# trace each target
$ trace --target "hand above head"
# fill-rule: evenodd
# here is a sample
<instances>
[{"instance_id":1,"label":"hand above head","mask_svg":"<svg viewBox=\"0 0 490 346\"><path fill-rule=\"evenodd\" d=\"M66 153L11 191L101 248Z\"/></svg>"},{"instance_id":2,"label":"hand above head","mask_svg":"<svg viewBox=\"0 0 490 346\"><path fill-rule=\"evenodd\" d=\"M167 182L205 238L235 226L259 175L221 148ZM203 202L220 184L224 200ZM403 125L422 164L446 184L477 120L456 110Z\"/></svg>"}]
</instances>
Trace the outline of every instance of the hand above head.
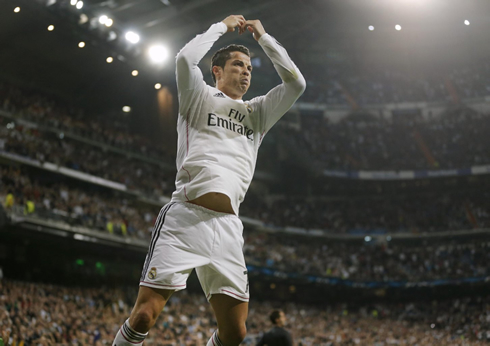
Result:
<instances>
[{"instance_id":1,"label":"hand above head","mask_svg":"<svg viewBox=\"0 0 490 346\"><path fill-rule=\"evenodd\" d=\"M226 25L228 29L227 32L234 32L236 27L238 27L239 33L240 34L242 34L245 30L245 25L246 21L244 17L241 15L231 15L227 17L222 21Z\"/></svg>"},{"instance_id":2,"label":"hand above head","mask_svg":"<svg viewBox=\"0 0 490 346\"><path fill-rule=\"evenodd\" d=\"M249 32L253 33L253 37L258 41L262 35L266 33L264 28L260 20L246 20L245 23L244 28L246 28Z\"/></svg>"}]
</instances>

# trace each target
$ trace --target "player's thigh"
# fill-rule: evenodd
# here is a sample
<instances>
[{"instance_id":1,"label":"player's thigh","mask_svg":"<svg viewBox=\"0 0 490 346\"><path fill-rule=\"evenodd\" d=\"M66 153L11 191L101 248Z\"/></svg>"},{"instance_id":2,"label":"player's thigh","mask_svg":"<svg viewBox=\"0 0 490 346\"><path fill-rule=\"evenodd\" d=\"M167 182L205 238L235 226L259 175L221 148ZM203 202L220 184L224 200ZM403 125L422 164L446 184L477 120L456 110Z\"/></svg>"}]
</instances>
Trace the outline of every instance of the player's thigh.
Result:
<instances>
[{"instance_id":1,"label":"player's thigh","mask_svg":"<svg viewBox=\"0 0 490 346\"><path fill-rule=\"evenodd\" d=\"M134 307L130 317L130 323L136 319L137 319L139 314L149 313L152 319L156 319L165 306L167 302L175 290L158 289L144 286L140 286L137 299Z\"/></svg>"},{"instance_id":2,"label":"player's thigh","mask_svg":"<svg viewBox=\"0 0 490 346\"><path fill-rule=\"evenodd\" d=\"M218 325L220 337L223 337L230 334L233 335L240 334L245 332L245 324L248 314L248 302L236 299L224 294L213 294L210 301L216 317Z\"/></svg>"}]
</instances>

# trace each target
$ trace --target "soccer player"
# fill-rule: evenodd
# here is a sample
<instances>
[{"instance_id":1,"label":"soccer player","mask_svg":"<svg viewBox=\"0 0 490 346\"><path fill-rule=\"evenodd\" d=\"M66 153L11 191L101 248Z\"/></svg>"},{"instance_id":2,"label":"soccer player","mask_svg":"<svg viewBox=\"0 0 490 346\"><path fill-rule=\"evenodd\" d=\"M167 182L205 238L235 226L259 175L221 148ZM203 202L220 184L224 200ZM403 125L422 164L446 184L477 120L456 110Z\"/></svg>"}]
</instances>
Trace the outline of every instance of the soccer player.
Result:
<instances>
[{"instance_id":1,"label":"soccer player","mask_svg":"<svg viewBox=\"0 0 490 346\"><path fill-rule=\"evenodd\" d=\"M273 325L273 328L263 335L257 346L293 346L292 338L289 332L284 329L286 322L286 318L284 312L280 310L275 310L271 312L269 318Z\"/></svg>"},{"instance_id":2,"label":"soccer player","mask_svg":"<svg viewBox=\"0 0 490 346\"><path fill-rule=\"evenodd\" d=\"M265 31L259 20L247 20L241 15L231 15L194 38L176 56L176 71L179 102L176 190L170 202L162 208L156 221L141 278L137 300L129 318L122 326L115 338L114 345L141 345L169 298L174 292L185 288L188 276L195 268L204 292L214 311L219 327L208 341L207 346L230 346L240 344L246 334L249 294L247 271L243 253L243 226L238 216L239 207L252 180L258 150L264 136L277 121L285 114L304 91L306 84L304 78L283 47ZM220 49L213 55L211 70L215 86L205 85L198 63L222 35L237 30L241 34L249 31L271 60L283 82L265 94L248 101L241 100L251 84L252 66L248 49L237 44Z\"/></svg>"}]
</instances>

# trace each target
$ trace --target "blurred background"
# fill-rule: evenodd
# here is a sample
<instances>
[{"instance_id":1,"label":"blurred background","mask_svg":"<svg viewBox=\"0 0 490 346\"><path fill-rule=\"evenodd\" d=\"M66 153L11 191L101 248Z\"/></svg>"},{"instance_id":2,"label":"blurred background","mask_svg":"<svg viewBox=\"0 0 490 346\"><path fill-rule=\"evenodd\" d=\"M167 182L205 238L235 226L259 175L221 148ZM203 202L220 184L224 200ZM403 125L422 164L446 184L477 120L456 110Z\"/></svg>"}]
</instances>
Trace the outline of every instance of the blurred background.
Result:
<instances>
[{"instance_id":1,"label":"blurred background","mask_svg":"<svg viewBox=\"0 0 490 346\"><path fill-rule=\"evenodd\" d=\"M265 138L261 146L255 177L239 212L246 229L244 250L249 272L251 298L246 345L253 345L271 326L267 316L273 308L284 309L296 345L478 345L490 343L490 9L490 2L475 0L236 0L10 0L0 2L0 335L6 345L108 345L131 311L155 218L174 190L177 110L174 57L189 40L232 13L261 20L267 32L282 43L307 80L306 92ZM188 289L173 296L145 343L149 345L205 345L217 324L194 274L189 280ZM210 57L215 49L232 43L245 44L252 51L253 82L246 99L265 93L280 82L270 61L250 34L225 34L200 63L206 82L211 84Z\"/></svg>"}]
</instances>

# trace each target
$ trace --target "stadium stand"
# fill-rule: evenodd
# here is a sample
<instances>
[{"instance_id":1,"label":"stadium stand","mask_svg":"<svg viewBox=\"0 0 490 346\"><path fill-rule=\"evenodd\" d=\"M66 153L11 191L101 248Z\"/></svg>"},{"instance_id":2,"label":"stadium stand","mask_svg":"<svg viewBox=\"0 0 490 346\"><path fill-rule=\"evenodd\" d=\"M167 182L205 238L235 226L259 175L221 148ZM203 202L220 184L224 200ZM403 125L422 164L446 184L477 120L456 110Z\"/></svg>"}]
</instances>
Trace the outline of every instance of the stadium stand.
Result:
<instances>
[{"instance_id":1,"label":"stadium stand","mask_svg":"<svg viewBox=\"0 0 490 346\"><path fill-rule=\"evenodd\" d=\"M331 66L320 71L316 69L312 71L305 70L305 78L310 82L303 98L303 102L350 105L349 98L353 99L360 106L372 104L386 104L408 102L454 102L454 91L459 99L475 98L488 96L490 89L490 64L486 60L471 64L466 64L427 70L415 73L387 68L371 68L367 71L359 71L354 67L350 67L343 65Z\"/></svg>"},{"instance_id":2,"label":"stadium stand","mask_svg":"<svg viewBox=\"0 0 490 346\"><path fill-rule=\"evenodd\" d=\"M304 346L349 344L354 345L397 344L407 345L414 344L421 345L450 344L479 345L490 341L490 301L486 298L476 296L469 298L436 301L429 303L368 304L359 306L343 304L316 307L293 303L281 304L288 317L288 325L296 342ZM82 344L101 345L110 344L129 311L136 292L131 289L81 288L5 280L0 282L0 298L2 302L0 313L1 336L11 345L23 345ZM172 297L149 336L148 343L166 346L181 345L203 345L217 326L209 305L203 296L180 292ZM248 320L249 333L244 341L245 345L254 345L263 331L270 327L266 317L277 303L268 301L252 303Z\"/></svg>"},{"instance_id":3,"label":"stadium stand","mask_svg":"<svg viewBox=\"0 0 490 346\"><path fill-rule=\"evenodd\" d=\"M244 250L251 278L268 284L280 278L291 285L313 282L331 287L397 287L454 285L459 286L486 282L490 276L489 241L485 238L470 238L472 234L486 235L490 226L490 200L487 191L456 187L443 191L430 189L413 193L321 197L310 195L250 195L241 210L246 225ZM65 106L36 92L3 83L0 87L0 152L2 156L0 196L8 217L50 227L69 228L90 236L104 235L106 241L145 248L159 207L167 201L172 191L175 171L173 154L154 148L147 139L132 132L125 123L99 117L87 123L83 111ZM297 150L285 155L286 161L299 162L295 152L307 156L315 170L420 170L455 169L490 163L488 135L490 116L467 107L453 107L434 117L413 116L384 118L367 112L355 112L337 122L300 112L300 127L284 127L270 134L274 140L265 143L267 154L273 152L287 140ZM268 327L266 316L273 307L280 305L287 313L294 339L304 345L369 344L454 344L475 345L490 341L490 304L486 295L474 295L470 298L437 299L427 304L417 300L394 303L351 303L314 306L263 300L251 305L246 344L254 344ZM0 327L8 345L36 344L43 345L75 343L101 345L110 343L130 308L135 294L134 287L125 289L73 287L3 279L0 283ZM203 295L181 293L174 297L147 340L151 343L163 345L187 344L200 345L208 339L217 325ZM411 101L450 101L445 85L424 81L415 83L404 76L387 72L382 82L353 77L329 91L327 103L344 98L347 88L360 103ZM455 71L450 80L465 97L481 97L487 88L476 73L471 76Z\"/></svg>"},{"instance_id":4,"label":"stadium stand","mask_svg":"<svg viewBox=\"0 0 490 346\"><path fill-rule=\"evenodd\" d=\"M412 282L430 280L490 276L488 244L479 242L456 243L450 238L430 246L391 244L386 243L381 246L365 244L332 243L326 239L253 231L246 231L245 252L247 264L293 273L367 281L387 281L400 280ZM300 226L313 225L312 221L324 218L330 227L330 234L340 234L347 229L346 220L356 220L349 230L379 231L397 231L403 233L427 231L434 233L475 228L468 213L474 213L473 219L481 227L488 227L489 209L487 196L482 194L470 204L466 196L444 196L438 204L428 196L428 204L421 203L417 197L403 201L393 200L380 201L376 206L371 199L351 201L347 200L307 203L303 199L294 202L278 201L266 209L271 212L272 225ZM22 218L32 217L56 221L126 238L148 240L159 207L139 203L133 198L122 198L109 191L104 191L93 186L72 187L70 183L33 181L28 174L19 169L2 166L2 185L0 191L7 211ZM264 210L263 206L258 205L256 210Z\"/></svg>"},{"instance_id":5,"label":"stadium stand","mask_svg":"<svg viewBox=\"0 0 490 346\"><path fill-rule=\"evenodd\" d=\"M293 140L292 147L300 148L297 152L306 152L311 160L316 163L315 169L350 170L414 170L455 169L490 163L488 148L490 144L486 132L490 125L490 116L467 108L453 108L429 119L425 119L420 116L402 116L385 119L367 112L346 117L334 123L322 117L305 115L301 117L301 129L286 129L274 133L285 138L281 143Z\"/></svg>"}]
</instances>

